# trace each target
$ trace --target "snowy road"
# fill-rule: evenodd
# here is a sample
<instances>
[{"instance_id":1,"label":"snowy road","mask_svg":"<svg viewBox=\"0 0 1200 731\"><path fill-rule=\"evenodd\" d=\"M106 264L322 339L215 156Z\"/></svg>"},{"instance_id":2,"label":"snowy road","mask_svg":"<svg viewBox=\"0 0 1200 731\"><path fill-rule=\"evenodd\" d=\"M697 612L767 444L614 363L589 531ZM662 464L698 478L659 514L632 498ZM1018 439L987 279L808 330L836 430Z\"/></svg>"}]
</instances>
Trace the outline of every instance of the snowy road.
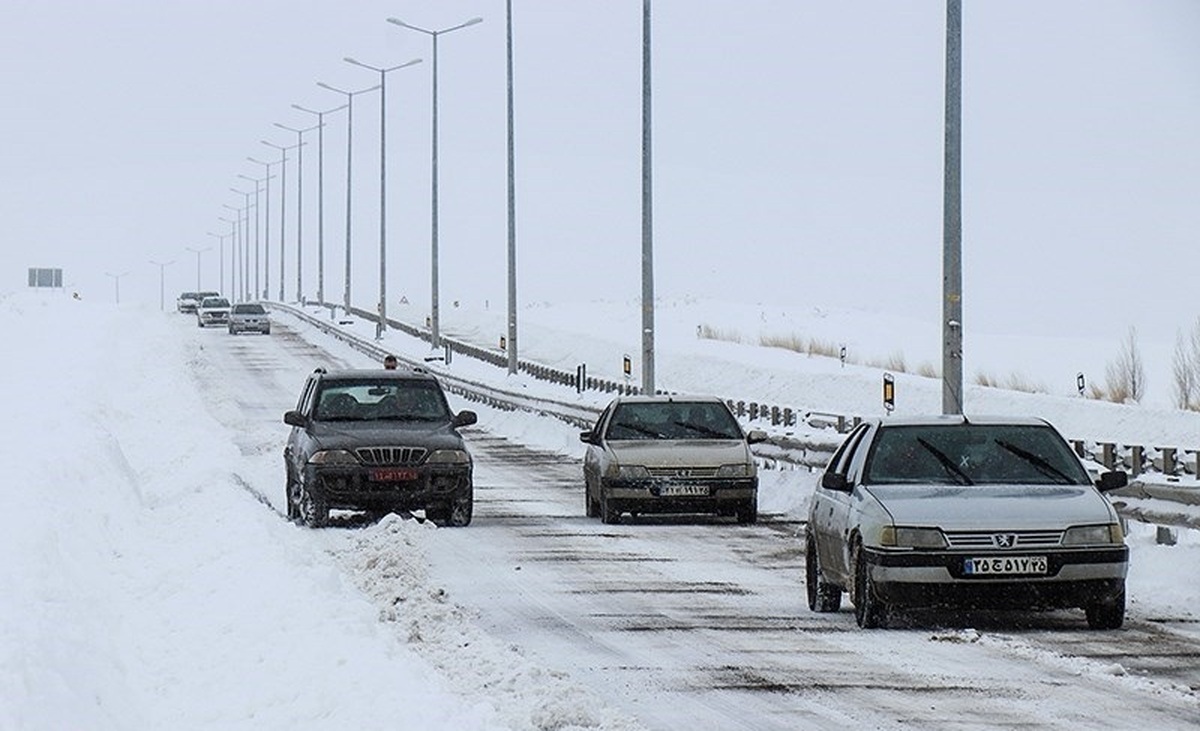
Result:
<instances>
[{"instance_id":1,"label":"snowy road","mask_svg":"<svg viewBox=\"0 0 1200 731\"><path fill-rule=\"evenodd\" d=\"M581 473L577 459L530 449L489 430L486 410L468 436L476 461L476 519L469 529L431 531L427 542L431 574L453 602L475 612L485 632L564 672L598 696L652 729L731 729L866 728L1127 727L1184 728L1200 725L1200 641L1164 624L1131 620L1124 632L1088 632L1081 613L966 617L970 630L942 628L935 617L912 617L908 629L866 632L857 630L847 604L839 615L810 614L803 600L802 525L766 517L755 527L708 520L643 519L610 527L583 516ZM280 450L278 421L314 363L337 364L341 361L280 328L269 338L231 338L216 332L196 333L205 342L195 366L203 385L225 395L218 419L241 435L237 443L247 455ZM240 481L278 510L282 489L279 475L244 474ZM312 536L327 541L336 528Z\"/></svg>"}]
</instances>

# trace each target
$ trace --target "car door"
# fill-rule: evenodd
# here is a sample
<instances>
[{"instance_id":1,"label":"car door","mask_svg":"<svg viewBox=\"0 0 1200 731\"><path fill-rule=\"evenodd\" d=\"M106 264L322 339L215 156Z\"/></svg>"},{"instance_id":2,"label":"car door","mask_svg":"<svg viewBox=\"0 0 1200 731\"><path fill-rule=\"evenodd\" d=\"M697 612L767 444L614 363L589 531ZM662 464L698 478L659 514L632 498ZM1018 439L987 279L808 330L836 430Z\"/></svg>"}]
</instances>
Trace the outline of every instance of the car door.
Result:
<instances>
[{"instance_id":1,"label":"car door","mask_svg":"<svg viewBox=\"0 0 1200 731\"><path fill-rule=\"evenodd\" d=\"M587 443L584 458L584 468L585 485L593 492L588 493L593 497L598 498L599 494L600 476L603 472L604 450L600 444ZM597 442L602 442L601 436L607 427L608 420L613 410L613 404L610 403L601 414L593 427L592 432Z\"/></svg>"},{"instance_id":2,"label":"car door","mask_svg":"<svg viewBox=\"0 0 1200 731\"><path fill-rule=\"evenodd\" d=\"M848 587L849 575L849 550L847 546L852 499L850 492L828 488L819 483L815 491L809 519L809 528L815 531L819 564L826 579ZM864 423L853 430L830 461L826 472L843 476L849 481L849 471L866 440L869 427Z\"/></svg>"},{"instance_id":3,"label":"car door","mask_svg":"<svg viewBox=\"0 0 1200 731\"><path fill-rule=\"evenodd\" d=\"M294 476L298 477L307 458L307 434L305 428L292 426L284 451L285 462L288 468L290 478ZM296 405L296 410L307 417L311 417L317 378L309 377L306 382Z\"/></svg>"}]
</instances>

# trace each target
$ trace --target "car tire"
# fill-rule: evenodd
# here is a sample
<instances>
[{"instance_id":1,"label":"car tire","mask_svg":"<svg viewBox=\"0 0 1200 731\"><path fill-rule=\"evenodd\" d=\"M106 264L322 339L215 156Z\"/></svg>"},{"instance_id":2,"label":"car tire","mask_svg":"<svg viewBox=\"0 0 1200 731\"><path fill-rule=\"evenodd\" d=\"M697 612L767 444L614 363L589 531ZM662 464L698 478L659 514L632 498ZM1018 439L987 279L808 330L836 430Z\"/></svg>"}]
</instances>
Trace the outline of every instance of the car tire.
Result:
<instances>
[{"instance_id":1,"label":"car tire","mask_svg":"<svg viewBox=\"0 0 1200 731\"><path fill-rule=\"evenodd\" d=\"M590 484L585 475L585 515L589 518L594 518L599 516L600 510L595 500L593 500Z\"/></svg>"},{"instance_id":2,"label":"car tire","mask_svg":"<svg viewBox=\"0 0 1200 731\"><path fill-rule=\"evenodd\" d=\"M1116 595L1089 603L1085 608L1086 617L1089 628L1096 630L1114 630L1122 627L1124 620L1126 604L1126 597L1123 585Z\"/></svg>"},{"instance_id":3,"label":"car tire","mask_svg":"<svg viewBox=\"0 0 1200 731\"><path fill-rule=\"evenodd\" d=\"M270 335L271 330L269 329L271 328L267 328L262 331L264 335Z\"/></svg>"},{"instance_id":4,"label":"car tire","mask_svg":"<svg viewBox=\"0 0 1200 731\"><path fill-rule=\"evenodd\" d=\"M449 507L448 517L445 524L450 527L466 527L470 525L473 515L473 491L468 490L465 495L459 496L452 501Z\"/></svg>"},{"instance_id":5,"label":"car tire","mask_svg":"<svg viewBox=\"0 0 1200 731\"><path fill-rule=\"evenodd\" d=\"M327 524L329 516L329 509L326 504L308 491L301 484L299 488L299 499L297 507L298 517L301 523L310 528L321 528Z\"/></svg>"},{"instance_id":6,"label":"car tire","mask_svg":"<svg viewBox=\"0 0 1200 731\"><path fill-rule=\"evenodd\" d=\"M736 514L736 521L740 524L755 524L758 518L757 503L752 500L737 509Z\"/></svg>"},{"instance_id":7,"label":"car tire","mask_svg":"<svg viewBox=\"0 0 1200 731\"><path fill-rule=\"evenodd\" d=\"M285 487L285 498L287 519L294 522L298 519L299 515L297 507L298 495L299 490L297 484L289 478Z\"/></svg>"},{"instance_id":8,"label":"car tire","mask_svg":"<svg viewBox=\"0 0 1200 731\"><path fill-rule=\"evenodd\" d=\"M860 548L855 551L854 568L855 585L854 602L856 622L860 628L867 629L882 628L886 626L887 618L887 606L878 597L865 560Z\"/></svg>"},{"instance_id":9,"label":"car tire","mask_svg":"<svg viewBox=\"0 0 1200 731\"><path fill-rule=\"evenodd\" d=\"M612 525L619 524L620 520L620 511L616 510L615 507L607 497L601 494L599 500L599 510L600 518L602 523Z\"/></svg>"},{"instance_id":10,"label":"car tire","mask_svg":"<svg viewBox=\"0 0 1200 731\"><path fill-rule=\"evenodd\" d=\"M809 537L806 541L806 586L808 607L811 611L821 613L837 612L840 608L842 595L841 587L827 583L823 580L819 567L815 542Z\"/></svg>"}]
</instances>

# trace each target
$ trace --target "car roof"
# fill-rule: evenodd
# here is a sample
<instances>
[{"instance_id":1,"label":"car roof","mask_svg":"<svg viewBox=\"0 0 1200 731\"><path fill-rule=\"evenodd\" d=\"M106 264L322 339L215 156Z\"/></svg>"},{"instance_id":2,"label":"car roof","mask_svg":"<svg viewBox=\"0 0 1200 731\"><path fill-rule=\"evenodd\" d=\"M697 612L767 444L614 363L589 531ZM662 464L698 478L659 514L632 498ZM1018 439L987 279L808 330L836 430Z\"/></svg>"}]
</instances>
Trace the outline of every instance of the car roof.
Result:
<instances>
[{"instance_id":1,"label":"car roof","mask_svg":"<svg viewBox=\"0 0 1200 731\"><path fill-rule=\"evenodd\" d=\"M422 368L401 366L393 370L381 368L328 370L316 373L321 380L356 379L389 380L411 380L416 379L436 381L434 376Z\"/></svg>"},{"instance_id":2,"label":"car roof","mask_svg":"<svg viewBox=\"0 0 1200 731\"><path fill-rule=\"evenodd\" d=\"M629 395L616 397L613 402L620 403L694 403L698 402L717 403L724 403L723 399L718 396L669 394L670 395Z\"/></svg>"},{"instance_id":3,"label":"car roof","mask_svg":"<svg viewBox=\"0 0 1200 731\"><path fill-rule=\"evenodd\" d=\"M991 426L1006 425L1035 426L1049 426L1048 422L1042 418L1029 416L977 415L913 415L915 416L889 417L872 420L882 428L901 426L949 426L966 424Z\"/></svg>"}]
</instances>

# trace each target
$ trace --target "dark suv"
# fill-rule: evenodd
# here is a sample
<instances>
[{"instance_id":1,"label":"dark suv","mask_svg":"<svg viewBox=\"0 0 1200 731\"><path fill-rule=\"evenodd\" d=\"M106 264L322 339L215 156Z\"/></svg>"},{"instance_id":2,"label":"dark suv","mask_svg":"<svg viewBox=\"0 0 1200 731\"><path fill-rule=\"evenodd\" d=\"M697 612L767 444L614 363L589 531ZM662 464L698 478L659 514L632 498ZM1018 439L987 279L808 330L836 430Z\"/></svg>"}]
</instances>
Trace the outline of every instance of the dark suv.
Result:
<instances>
[{"instance_id":1,"label":"dark suv","mask_svg":"<svg viewBox=\"0 0 1200 731\"><path fill-rule=\"evenodd\" d=\"M427 518L442 526L469 526L473 507L472 459L457 428L476 423L477 415L469 410L452 413L438 380L422 369L317 371L308 377L296 408L284 414L284 422L292 427L285 450L287 516L313 528L326 524L331 508L379 513L424 509Z\"/></svg>"}]
</instances>

